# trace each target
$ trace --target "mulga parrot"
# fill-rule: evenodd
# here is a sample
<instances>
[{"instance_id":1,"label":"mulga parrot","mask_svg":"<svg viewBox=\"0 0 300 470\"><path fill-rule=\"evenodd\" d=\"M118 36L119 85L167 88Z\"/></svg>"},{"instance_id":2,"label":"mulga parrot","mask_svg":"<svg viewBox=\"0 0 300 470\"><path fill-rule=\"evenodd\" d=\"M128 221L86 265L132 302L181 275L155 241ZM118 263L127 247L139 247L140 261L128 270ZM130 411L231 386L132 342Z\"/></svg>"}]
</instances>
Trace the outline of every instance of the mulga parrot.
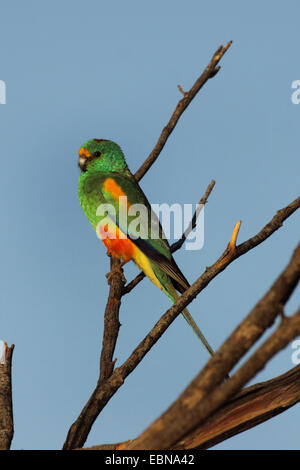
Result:
<instances>
[{"instance_id":1,"label":"mulga parrot","mask_svg":"<svg viewBox=\"0 0 300 470\"><path fill-rule=\"evenodd\" d=\"M149 279L168 296L173 304L178 297L178 293L183 293L190 285L176 263L171 253L170 246L162 230L159 220L152 210L150 204L142 190L127 166L124 155L119 145L109 140L101 139L91 139L83 144L79 151L79 166L81 171L78 188L79 202L85 214L110 254L119 259L124 263L133 260ZM183 310L182 315L211 355L213 355L213 350L198 327L187 309ZM134 207L137 203L147 210L148 217L143 227L133 224L137 214L130 215L130 207ZM111 206L114 210L101 210L101 206L105 209ZM152 232L157 235L151 237ZM124 218L124 210L127 216Z\"/></svg>"}]
</instances>

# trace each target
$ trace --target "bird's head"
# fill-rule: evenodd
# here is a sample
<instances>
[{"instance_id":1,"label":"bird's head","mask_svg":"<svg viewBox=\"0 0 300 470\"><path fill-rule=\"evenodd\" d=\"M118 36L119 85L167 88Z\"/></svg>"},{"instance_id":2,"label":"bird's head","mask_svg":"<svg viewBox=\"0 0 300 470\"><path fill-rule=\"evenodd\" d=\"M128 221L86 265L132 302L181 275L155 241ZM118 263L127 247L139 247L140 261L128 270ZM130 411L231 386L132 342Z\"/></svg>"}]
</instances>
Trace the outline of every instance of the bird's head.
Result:
<instances>
[{"instance_id":1,"label":"bird's head","mask_svg":"<svg viewBox=\"0 0 300 470\"><path fill-rule=\"evenodd\" d=\"M92 172L96 171L107 172L107 173L116 171L117 172L127 169L127 167L123 152L117 144L109 140L101 139L91 139L83 144L79 150L79 160L78 162L81 172Z\"/></svg>"}]
</instances>

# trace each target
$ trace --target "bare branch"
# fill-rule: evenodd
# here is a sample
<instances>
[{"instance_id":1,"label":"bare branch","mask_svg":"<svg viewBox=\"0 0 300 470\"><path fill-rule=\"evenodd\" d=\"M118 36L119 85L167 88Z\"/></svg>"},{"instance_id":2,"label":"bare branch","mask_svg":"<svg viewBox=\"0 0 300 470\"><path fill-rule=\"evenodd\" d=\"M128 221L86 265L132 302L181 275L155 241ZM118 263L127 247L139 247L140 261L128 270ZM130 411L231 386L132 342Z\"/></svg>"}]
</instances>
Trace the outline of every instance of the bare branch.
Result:
<instances>
[{"instance_id":1,"label":"bare branch","mask_svg":"<svg viewBox=\"0 0 300 470\"><path fill-rule=\"evenodd\" d=\"M120 327L119 316L119 311L121 302L121 298L123 294L124 283L121 270L120 269L120 261L112 257L111 258L111 271L109 274L109 280L110 288L104 316L104 327L102 347L100 361L100 376L99 380L102 381L110 377L113 371L115 360L113 360L113 356Z\"/></svg>"},{"instance_id":2,"label":"bare branch","mask_svg":"<svg viewBox=\"0 0 300 470\"><path fill-rule=\"evenodd\" d=\"M300 278L300 243L294 253L288 265L273 284L269 290L210 360L205 367L170 408L147 429L133 444L129 444L125 449L168 449L198 426L229 399L237 393L251 378L255 376L276 353L282 349L293 339L300 334L300 309L292 318L284 318L279 327L231 378L224 382L224 377L240 359L273 323L294 290Z\"/></svg>"},{"instance_id":3,"label":"bare branch","mask_svg":"<svg viewBox=\"0 0 300 470\"><path fill-rule=\"evenodd\" d=\"M210 62L199 78L196 81L192 87L188 92L184 92L179 85L179 90L184 96L178 103L168 123L164 128L153 150L135 174L136 181L139 181L145 174L157 159L167 141L168 138L174 129L178 121L182 114L205 83L217 73L221 69L217 65L232 43L230 40L225 47L221 46L217 49Z\"/></svg>"},{"instance_id":4,"label":"bare branch","mask_svg":"<svg viewBox=\"0 0 300 470\"><path fill-rule=\"evenodd\" d=\"M135 278L126 285L125 284L123 293L124 295L129 293L146 277L144 273L144 272L141 271Z\"/></svg>"},{"instance_id":5,"label":"bare branch","mask_svg":"<svg viewBox=\"0 0 300 470\"><path fill-rule=\"evenodd\" d=\"M195 409L195 412L204 426L206 417L210 415L212 410L218 409L221 404L227 401L230 397L234 396L237 391L261 370L274 355L285 347L295 338L300 334L300 308L293 316L288 318L282 322L275 332L266 341L236 373L232 377L228 382L214 389L209 399L204 399L199 408ZM214 438L210 439L208 435L204 442L199 445L203 448L208 448L220 441L231 436L233 431L241 432L275 415L291 406L299 401L299 382L293 380L288 386L287 390L286 385L281 388L281 394L279 398L275 391L269 395L264 395L264 401L254 400L246 410L246 417L248 411L248 420L242 423L233 430L226 430L224 428L222 433ZM236 416L232 410L227 417L229 426L234 424ZM254 409L254 405L260 404L260 409ZM290 394L283 395L284 391L286 391ZM239 412L238 407L235 411ZM273 400L275 395L276 400ZM299 366L297 370L299 373Z\"/></svg>"},{"instance_id":6,"label":"bare branch","mask_svg":"<svg viewBox=\"0 0 300 470\"><path fill-rule=\"evenodd\" d=\"M182 294L160 319L145 338L137 347L126 361L99 387L99 383L78 418L71 427L63 449L68 449L82 447L95 420L103 408L120 387L126 378L137 366L170 325L180 313L209 283L215 277L229 265L232 261L261 243L279 228L282 224L300 205L300 197L285 208L280 210L273 218L257 235L235 248L233 255L224 262L220 263L228 251L228 248L215 263L203 273L193 285ZM268 312L261 319L259 314L252 313L248 324L246 319L221 348L211 359L203 372L205 378L203 387L205 391L211 389L216 382L220 383L236 362L274 320L278 310ZM286 295L281 298L282 303L289 293L282 286ZM296 268L293 279L295 280L299 274ZM298 248L296 260L298 260L300 248ZM288 286L290 290L292 285L290 281ZM223 359L224 346L226 353ZM243 334L239 337L240 330Z\"/></svg>"},{"instance_id":7,"label":"bare branch","mask_svg":"<svg viewBox=\"0 0 300 470\"><path fill-rule=\"evenodd\" d=\"M187 436L174 446L173 449L207 449L231 437L254 427L285 411L296 404L300 401L300 365L280 376L263 383L259 383L245 389L234 398L228 402Z\"/></svg>"},{"instance_id":8,"label":"bare branch","mask_svg":"<svg viewBox=\"0 0 300 470\"><path fill-rule=\"evenodd\" d=\"M13 436L14 431L13 418L12 393L11 371L12 363L12 358L14 346L8 347L6 342L4 346L3 354L1 358L0 367L0 450L9 450Z\"/></svg>"},{"instance_id":9,"label":"bare branch","mask_svg":"<svg viewBox=\"0 0 300 470\"><path fill-rule=\"evenodd\" d=\"M215 185L215 181L213 179L208 186L204 194L200 200L198 204L195 212L187 228L180 239L176 242L171 245L171 252L173 253L180 249L184 243L191 231L195 228L197 223L197 219L201 211L203 206L207 203L208 198L210 195ZM124 287L123 293L124 295L132 291L134 287L140 283L145 277L145 274L141 271L133 280Z\"/></svg>"},{"instance_id":10,"label":"bare branch","mask_svg":"<svg viewBox=\"0 0 300 470\"><path fill-rule=\"evenodd\" d=\"M180 239L176 242L172 244L171 249L172 253L180 249L193 229L196 227L197 219L203 207L206 203L210 194L212 191L215 185L215 181L213 179L208 186L204 194L200 200L197 206L197 208L194 214L190 223Z\"/></svg>"},{"instance_id":11,"label":"bare branch","mask_svg":"<svg viewBox=\"0 0 300 470\"><path fill-rule=\"evenodd\" d=\"M277 377L267 381L253 385L245 389L226 403L203 423L172 447L172 450L205 449L212 447L225 440L260 424L285 411L296 404L300 402L300 364L289 371ZM97 445L92 447L81 449L84 450L116 450L124 448L130 444L134 443L135 439L129 441L110 444Z\"/></svg>"},{"instance_id":12,"label":"bare branch","mask_svg":"<svg viewBox=\"0 0 300 470\"><path fill-rule=\"evenodd\" d=\"M100 365L101 371L97 387L99 388L106 379L111 376L114 366L113 355L118 334L119 324L118 315L121 297L132 289L143 277L142 273L124 289L124 277L114 279L114 289L111 283L110 296L106 309L105 318L105 326L103 340L103 349L101 354ZM195 83L188 93L184 93L184 97L178 104L167 125L163 130L159 139L155 147L140 169L136 172L135 177L138 182L158 157L161 151L183 112L208 79L213 77L221 69L217 65L231 44L231 40L225 47L220 46L212 58L209 64L202 74ZM87 435L83 434L84 437L78 437L81 432L80 427L80 416L79 421L71 426L64 448L70 448L74 447L74 443L85 441ZM100 411L96 411L100 407L96 407L93 411L88 421L87 428L93 423ZM113 319L110 319L109 311L110 303L112 299L116 300ZM86 406L93 405L94 393ZM111 323L114 331L110 333Z\"/></svg>"}]
</instances>

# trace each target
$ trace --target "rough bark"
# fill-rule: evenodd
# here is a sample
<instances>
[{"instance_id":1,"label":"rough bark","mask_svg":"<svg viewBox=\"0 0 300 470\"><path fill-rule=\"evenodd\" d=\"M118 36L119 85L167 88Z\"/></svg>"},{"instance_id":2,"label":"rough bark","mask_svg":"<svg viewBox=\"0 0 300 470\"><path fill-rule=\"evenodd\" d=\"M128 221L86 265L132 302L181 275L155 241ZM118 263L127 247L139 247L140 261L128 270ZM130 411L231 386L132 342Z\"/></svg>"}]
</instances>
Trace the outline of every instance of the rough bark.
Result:
<instances>
[{"instance_id":1,"label":"rough bark","mask_svg":"<svg viewBox=\"0 0 300 470\"><path fill-rule=\"evenodd\" d=\"M12 363L12 358L14 346L8 347L5 342L3 354L0 363L0 450L9 450L11 445L12 440L14 431L13 418L12 391L12 381L11 377Z\"/></svg>"}]
</instances>

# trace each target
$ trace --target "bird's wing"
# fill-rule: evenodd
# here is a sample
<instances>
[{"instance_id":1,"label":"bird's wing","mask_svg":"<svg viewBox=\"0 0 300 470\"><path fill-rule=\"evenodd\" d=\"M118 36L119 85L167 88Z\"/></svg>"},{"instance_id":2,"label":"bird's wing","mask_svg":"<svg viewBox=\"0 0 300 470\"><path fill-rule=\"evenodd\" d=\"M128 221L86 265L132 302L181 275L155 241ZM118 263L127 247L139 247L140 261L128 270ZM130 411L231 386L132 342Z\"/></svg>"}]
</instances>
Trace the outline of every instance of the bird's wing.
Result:
<instances>
[{"instance_id":1,"label":"bird's wing","mask_svg":"<svg viewBox=\"0 0 300 470\"><path fill-rule=\"evenodd\" d=\"M158 218L152 210L150 205L144 193L132 175L125 176L113 173L103 181L101 188L102 197L104 202L112 205L115 212L109 215L126 236L158 267L173 279L173 283L176 289L182 292L189 287L189 283L180 270L171 254L169 243L165 238ZM143 227L134 223L138 216L134 211L137 208L136 204L142 205L145 209L147 217L143 219L143 213L140 219L143 223ZM119 203L119 197L127 197L127 206L126 208ZM127 219L124 220L124 209L127 209ZM132 212L129 208L134 209ZM121 213L123 207L123 215Z\"/></svg>"}]
</instances>

